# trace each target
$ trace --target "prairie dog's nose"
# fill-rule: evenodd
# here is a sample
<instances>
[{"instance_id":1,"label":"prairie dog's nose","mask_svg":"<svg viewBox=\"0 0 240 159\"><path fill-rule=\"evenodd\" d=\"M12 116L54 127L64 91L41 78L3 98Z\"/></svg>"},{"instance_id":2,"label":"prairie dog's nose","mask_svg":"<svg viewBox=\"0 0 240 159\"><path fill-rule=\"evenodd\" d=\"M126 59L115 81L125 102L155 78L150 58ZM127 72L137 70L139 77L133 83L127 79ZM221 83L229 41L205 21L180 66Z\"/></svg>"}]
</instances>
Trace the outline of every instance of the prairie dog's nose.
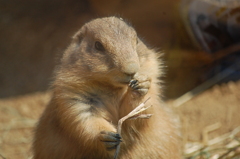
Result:
<instances>
[{"instance_id":1,"label":"prairie dog's nose","mask_svg":"<svg viewBox=\"0 0 240 159\"><path fill-rule=\"evenodd\" d=\"M125 74L132 75L136 74L138 71L140 67L138 62L134 61L131 61L127 63L122 67L122 70Z\"/></svg>"}]
</instances>

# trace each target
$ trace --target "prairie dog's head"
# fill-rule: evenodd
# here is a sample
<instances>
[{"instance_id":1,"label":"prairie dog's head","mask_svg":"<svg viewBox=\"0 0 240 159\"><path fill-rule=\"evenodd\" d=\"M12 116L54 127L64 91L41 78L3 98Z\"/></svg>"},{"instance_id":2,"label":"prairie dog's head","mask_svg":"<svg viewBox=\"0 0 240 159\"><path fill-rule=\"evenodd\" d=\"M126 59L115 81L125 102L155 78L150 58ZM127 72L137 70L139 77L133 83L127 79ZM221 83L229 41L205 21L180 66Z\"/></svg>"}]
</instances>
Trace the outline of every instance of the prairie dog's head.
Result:
<instances>
[{"instance_id":1,"label":"prairie dog's head","mask_svg":"<svg viewBox=\"0 0 240 159\"><path fill-rule=\"evenodd\" d=\"M117 81L121 83L125 83L129 82L132 77L139 69L139 58L136 49L138 41L138 38L135 30L121 19L116 17L109 17L103 18L96 19L87 23L74 35L73 40L70 46L66 51L62 59L62 64L74 66L75 69L83 70L90 76L99 75L111 78L111 80Z\"/></svg>"}]
</instances>

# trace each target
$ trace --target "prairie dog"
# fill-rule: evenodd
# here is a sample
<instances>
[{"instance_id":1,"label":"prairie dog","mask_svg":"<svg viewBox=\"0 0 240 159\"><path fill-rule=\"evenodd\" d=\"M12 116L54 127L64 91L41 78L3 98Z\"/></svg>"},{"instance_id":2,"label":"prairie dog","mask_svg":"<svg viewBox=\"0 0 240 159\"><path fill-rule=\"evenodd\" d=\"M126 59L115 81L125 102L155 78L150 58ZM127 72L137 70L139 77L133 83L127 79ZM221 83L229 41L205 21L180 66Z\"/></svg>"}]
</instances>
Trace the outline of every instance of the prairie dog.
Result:
<instances>
[{"instance_id":1,"label":"prairie dog","mask_svg":"<svg viewBox=\"0 0 240 159\"><path fill-rule=\"evenodd\" d=\"M118 159L177 159L181 158L181 150L180 139L177 122L175 117L171 112L163 103L160 97L161 93L159 83L159 77L162 73L160 61L157 54L154 50L150 49L139 39L135 30L120 18L114 17L107 17L93 20L83 25L79 31L73 36L73 40L63 55L60 66L55 70L55 79L52 85L53 92L53 96L51 101L44 112L38 124L33 145L34 159L112 159L117 145L121 143L121 147ZM122 128L122 136L116 133L117 124L119 119L126 115L137 106L149 97L152 98L145 104L153 106L143 113L154 115L149 119L138 119L125 121Z\"/></svg>"}]
</instances>

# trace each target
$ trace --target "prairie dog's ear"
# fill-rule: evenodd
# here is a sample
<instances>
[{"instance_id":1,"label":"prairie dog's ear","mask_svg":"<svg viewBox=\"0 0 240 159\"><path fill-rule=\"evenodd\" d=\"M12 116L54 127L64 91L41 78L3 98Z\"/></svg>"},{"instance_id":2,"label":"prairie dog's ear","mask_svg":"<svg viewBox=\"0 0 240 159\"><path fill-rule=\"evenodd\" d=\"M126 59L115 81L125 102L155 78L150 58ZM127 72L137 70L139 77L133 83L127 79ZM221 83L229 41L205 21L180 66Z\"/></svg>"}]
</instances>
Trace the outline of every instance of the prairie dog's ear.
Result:
<instances>
[{"instance_id":1,"label":"prairie dog's ear","mask_svg":"<svg viewBox=\"0 0 240 159\"><path fill-rule=\"evenodd\" d=\"M84 31L82 27L77 33L76 32L72 38L72 42L71 43L65 51L61 60L61 63L64 64L71 64L75 63L78 59L79 55L78 54L77 48L78 49L82 41L84 36Z\"/></svg>"},{"instance_id":2,"label":"prairie dog's ear","mask_svg":"<svg viewBox=\"0 0 240 159\"><path fill-rule=\"evenodd\" d=\"M83 38L83 31L84 33L83 28L81 28L72 38L73 41L76 42L81 43L81 42Z\"/></svg>"}]
</instances>

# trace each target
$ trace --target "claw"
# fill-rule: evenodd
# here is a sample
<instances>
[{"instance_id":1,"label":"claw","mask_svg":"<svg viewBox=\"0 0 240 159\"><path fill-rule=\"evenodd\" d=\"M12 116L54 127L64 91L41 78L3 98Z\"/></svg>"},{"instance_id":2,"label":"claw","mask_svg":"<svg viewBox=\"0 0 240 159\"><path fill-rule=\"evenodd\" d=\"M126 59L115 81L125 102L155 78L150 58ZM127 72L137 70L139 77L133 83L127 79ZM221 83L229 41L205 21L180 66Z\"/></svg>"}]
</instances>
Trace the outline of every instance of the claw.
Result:
<instances>
[{"instance_id":1,"label":"claw","mask_svg":"<svg viewBox=\"0 0 240 159\"><path fill-rule=\"evenodd\" d=\"M130 87L134 88L137 84L138 86L138 80L134 79L132 79L129 83L129 87Z\"/></svg>"},{"instance_id":2,"label":"claw","mask_svg":"<svg viewBox=\"0 0 240 159\"><path fill-rule=\"evenodd\" d=\"M146 95L149 89L150 85L150 79L144 76L140 76L139 78L141 79L134 79L130 80L129 85L130 88L135 92L137 92L137 94L143 96L141 95Z\"/></svg>"},{"instance_id":3,"label":"claw","mask_svg":"<svg viewBox=\"0 0 240 159\"><path fill-rule=\"evenodd\" d=\"M101 139L100 139L104 144L106 148L106 149L110 151L111 150L116 149L116 147L122 142L121 138L122 139L120 135L117 133L104 131L102 132L101 133Z\"/></svg>"},{"instance_id":4,"label":"claw","mask_svg":"<svg viewBox=\"0 0 240 159\"><path fill-rule=\"evenodd\" d=\"M130 88L131 87L139 82L137 81L139 80L132 79L129 84Z\"/></svg>"}]
</instances>

